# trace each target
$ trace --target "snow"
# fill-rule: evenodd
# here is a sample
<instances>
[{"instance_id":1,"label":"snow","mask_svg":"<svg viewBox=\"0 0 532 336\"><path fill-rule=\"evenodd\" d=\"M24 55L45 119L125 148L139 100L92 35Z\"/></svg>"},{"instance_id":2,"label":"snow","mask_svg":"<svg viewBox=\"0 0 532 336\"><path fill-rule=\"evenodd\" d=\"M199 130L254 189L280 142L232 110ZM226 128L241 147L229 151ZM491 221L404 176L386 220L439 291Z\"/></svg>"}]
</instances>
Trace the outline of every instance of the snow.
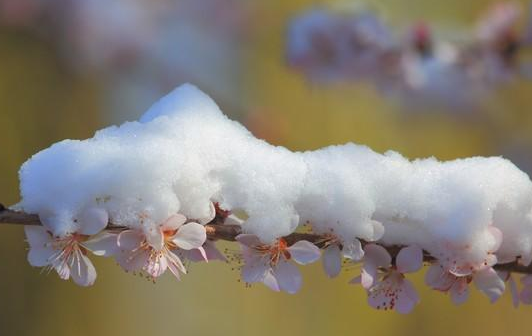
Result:
<instances>
[{"instance_id":1,"label":"snow","mask_svg":"<svg viewBox=\"0 0 532 336\"><path fill-rule=\"evenodd\" d=\"M85 140L64 140L36 154L20 167L21 201L16 208L39 215L58 237L78 230L78 218L84 209L97 206L106 209L112 223L133 228L158 224L178 212L192 220L209 217L211 202L219 202L222 208L246 213L248 217L243 225L244 232L257 235L264 243L291 233L300 225L310 222L316 232L331 232L346 242L356 239L379 240L385 244L409 245L415 244L434 254L440 252L443 246L461 246L462 257L474 262L482 260L494 245L493 237L487 233L493 225L503 232L503 242L497 253L500 260L512 260L521 255L526 262L532 257L532 184L528 176L509 161L499 157L486 158L480 157L441 162L433 158L410 161L396 152L377 153L366 147L350 143L306 152L293 152L283 147L276 147L256 138L240 124L227 118L210 98L194 86L187 84L179 87L156 103L137 121L109 127L96 132L93 138Z\"/></svg>"}]
</instances>

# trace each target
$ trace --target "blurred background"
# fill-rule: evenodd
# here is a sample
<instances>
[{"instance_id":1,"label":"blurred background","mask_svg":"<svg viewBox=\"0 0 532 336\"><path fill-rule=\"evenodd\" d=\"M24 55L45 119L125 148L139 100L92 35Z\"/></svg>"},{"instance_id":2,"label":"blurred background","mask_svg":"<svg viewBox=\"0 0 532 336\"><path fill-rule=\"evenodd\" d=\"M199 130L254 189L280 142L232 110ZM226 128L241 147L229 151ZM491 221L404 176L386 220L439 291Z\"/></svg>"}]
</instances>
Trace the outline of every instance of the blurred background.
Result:
<instances>
[{"instance_id":1,"label":"blurred background","mask_svg":"<svg viewBox=\"0 0 532 336\"><path fill-rule=\"evenodd\" d=\"M377 151L396 150L410 158L433 156L443 160L480 155L503 155L530 174L532 169L532 80L518 74L481 97L467 112L439 104L405 104L363 81L312 81L287 62L288 28L294 18L315 7L348 15L362 7L376 13L396 34L407 36L411 25L421 21L458 40L474 28L481 14L494 2L486 0L465 1L387 0L334 1L158 0L151 1L133 0L0 0L0 151L0 201L8 206L19 201L17 168L33 154L64 138L80 139L91 137L96 129L138 118L155 100L184 82L192 82L213 97L227 115L243 123L259 137L292 150L307 150L350 141L369 146ZM2 226L0 231L0 335L345 335L358 334L419 335L522 334L529 331L530 306L513 309L507 292L495 306L475 291L464 305L456 308L446 296L423 287L423 273L413 276L423 302L409 315L375 311L365 303L366 295L362 288L346 284L357 272L348 268L339 279L327 280L319 263L303 268L304 280L303 290L295 295L273 293L260 284L247 288L238 281L239 274L223 263L193 264L181 283L166 275L155 284L122 271L112 260L93 258L99 274L95 286L85 289L28 266L22 226ZM527 1L516 1L523 15L516 27L523 30L529 17Z\"/></svg>"}]
</instances>

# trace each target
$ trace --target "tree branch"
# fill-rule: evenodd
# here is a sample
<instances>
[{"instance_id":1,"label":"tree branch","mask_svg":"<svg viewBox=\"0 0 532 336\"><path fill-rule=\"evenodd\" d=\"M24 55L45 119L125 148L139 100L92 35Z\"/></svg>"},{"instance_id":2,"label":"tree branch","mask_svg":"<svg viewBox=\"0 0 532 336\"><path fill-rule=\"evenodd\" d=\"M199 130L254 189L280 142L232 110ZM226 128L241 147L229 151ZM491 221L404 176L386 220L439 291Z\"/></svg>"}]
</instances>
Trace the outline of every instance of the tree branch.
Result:
<instances>
[{"instance_id":1,"label":"tree branch","mask_svg":"<svg viewBox=\"0 0 532 336\"><path fill-rule=\"evenodd\" d=\"M235 241L237 236L242 233L241 227L237 225L223 225L217 217L213 222L205 226L208 238L214 240ZM38 215L15 211L5 208L0 202L0 224L31 225L42 225ZM308 233L293 233L284 237L289 246L298 241L305 240L310 242L321 248L326 247L327 237L323 235ZM511 263L499 264L493 266L496 270L527 274L532 274L532 264L528 266L523 266L516 261ZM396 256L401 248L401 246L385 246L392 257ZM424 253L424 262L433 262L434 258L426 251ZM127 229L124 227L109 223L107 229ZM363 246L369 243L361 240Z\"/></svg>"}]
</instances>

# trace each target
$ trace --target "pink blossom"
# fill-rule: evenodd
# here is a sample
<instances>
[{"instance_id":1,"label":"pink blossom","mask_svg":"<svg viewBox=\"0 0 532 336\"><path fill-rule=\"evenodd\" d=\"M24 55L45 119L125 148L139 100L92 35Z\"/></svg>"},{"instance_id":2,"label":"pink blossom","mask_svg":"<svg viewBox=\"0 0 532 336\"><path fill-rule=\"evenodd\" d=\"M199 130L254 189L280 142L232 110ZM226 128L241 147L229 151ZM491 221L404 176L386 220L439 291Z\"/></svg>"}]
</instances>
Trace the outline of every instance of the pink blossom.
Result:
<instances>
[{"instance_id":1,"label":"pink blossom","mask_svg":"<svg viewBox=\"0 0 532 336\"><path fill-rule=\"evenodd\" d=\"M515 308L519 307L520 299L519 294L516 283L512 276L511 272L505 271L497 271L498 276L504 281L504 282L509 284L509 288L512 298L512 303Z\"/></svg>"},{"instance_id":2,"label":"pink blossom","mask_svg":"<svg viewBox=\"0 0 532 336\"><path fill-rule=\"evenodd\" d=\"M467 300L469 293L468 285L472 280L471 275L459 277L449 272L446 272L444 268L438 263L431 265L426 274L425 281L427 285L434 289L444 292L449 292L452 300L457 305L461 304Z\"/></svg>"},{"instance_id":3,"label":"pink blossom","mask_svg":"<svg viewBox=\"0 0 532 336\"><path fill-rule=\"evenodd\" d=\"M461 304L467 300L469 293L468 285L473 281L478 289L482 292L487 295L492 303L496 301L502 294L505 288L504 280L500 278L496 271L492 267L498 262L495 253L499 248L503 239L501 230L493 226L489 226L485 233L485 240L489 243L483 259L479 260L476 258L472 261L469 252L471 246L455 246L450 244L446 244L440 253L436 254L438 261L431 266L427 272L425 280L430 287L437 290L450 293L452 301L456 304Z\"/></svg>"},{"instance_id":4,"label":"pink blossom","mask_svg":"<svg viewBox=\"0 0 532 336\"><path fill-rule=\"evenodd\" d=\"M205 243L200 247L196 249L182 250L180 254L182 258L195 262L207 261L213 260L226 261L225 256L217 249L214 241L210 240L205 240ZM233 223L232 221L235 217L230 211L220 208L219 203L210 203L210 212L208 217L198 219L198 223L205 225L214 221L224 223L227 221Z\"/></svg>"},{"instance_id":5,"label":"pink blossom","mask_svg":"<svg viewBox=\"0 0 532 336\"><path fill-rule=\"evenodd\" d=\"M206 240L202 247L195 249L187 250L183 251L183 257L193 262L209 261L216 260L223 261L227 261L224 255L217 249L214 241L210 240Z\"/></svg>"},{"instance_id":6,"label":"pink blossom","mask_svg":"<svg viewBox=\"0 0 532 336\"><path fill-rule=\"evenodd\" d=\"M422 267L423 259L423 251L418 247L414 245L401 249L396 258L395 265L392 265L392 259L389 253L381 246L374 244L368 244L365 248L364 262L360 276L352 280L351 283L359 283L367 290L368 296L368 302L373 308L386 310L394 308L397 312L405 314L410 312L419 301L419 297L412 284L405 278L404 274L416 272Z\"/></svg>"},{"instance_id":7,"label":"pink blossom","mask_svg":"<svg viewBox=\"0 0 532 336\"><path fill-rule=\"evenodd\" d=\"M185 223L187 218L179 213L170 217L164 222L157 227L152 227L146 230L127 230L120 233L117 240L120 251L116 255L117 262L127 271L135 271L142 270L154 279L161 276L168 268L176 278L180 278L179 272L186 274L186 270L178 254L180 250L200 249L206 240L206 231L204 226L195 222Z\"/></svg>"},{"instance_id":8,"label":"pink blossom","mask_svg":"<svg viewBox=\"0 0 532 336\"><path fill-rule=\"evenodd\" d=\"M483 259L477 261L478 257L472 260L470 256L470 252L471 246L467 245L463 246L447 243L442 246L439 253L435 253L433 254L438 260L441 265L450 273L458 277L466 276L479 271L490 268L496 264L498 260L495 253L499 248L502 242L502 232L497 228L493 226L489 226L485 232L485 240L490 242L485 250Z\"/></svg>"},{"instance_id":9,"label":"pink blossom","mask_svg":"<svg viewBox=\"0 0 532 336\"><path fill-rule=\"evenodd\" d=\"M449 292L454 303L458 305L463 303L467 300L469 293L468 285L473 281L478 289L489 297L491 303L495 302L502 294L505 288L504 282L492 267L482 268L466 275L458 276L450 272L437 261L427 271L425 280L428 286L434 289L444 292Z\"/></svg>"},{"instance_id":10,"label":"pink blossom","mask_svg":"<svg viewBox=\"0 0 532 336\"><path fill-rule=\"evenodd\" d=\"M324 250L322 263L325 273L331 278L338 276L341 270L343 256L353 261L358 261L365 255L360 242L358 239L354 239L351 243L343 243L337 236L329 235L326 242L326 246Z\"/></svg>"},{"instance_id":11,"label":"pink blossom","mask_svg":"<svg viewBox=\"0 0 532 336\"><path fill-rule=\"evenodd\" d=\"M96 278L96 271L91 261L87 256L87 251L95 251L94 253L98 255L103 255L104 246L112 246L113 242L113 236L104 233L96 235L104 229L108 222L108 214L104 209L98 208L89 208L81 213L79 218L75 219L79 225L79 229L75 232L70 233L60 237L53 236L46 226L25 226L26 237L30 247L28 255L28 260L31 265L37 267L45 267L48 269L55 269L61 279L66 280L71 277L76 284L83 286L89 286L93 284Z\"/></svg>"},{"instance_id":12,"label":"pink blossom","mask_svg":"<svg viewBox=\"0 0 532 336\"><path fill-rule=\"evenodd\" d=\"M240 242L242 249L242 257L244 258L245 264L242 269L242 277L245 282L249 283L262 282L274 291L283 291L293 294L297 292L301 286L302 280L301 275L297 267L288 261L292 260L299 264L304 265L317 261L320 256L320 249L311 243L302 239L289 247L285 239L280 238L271 244L264 244L256 236L248 234L240 234L236 239Z\"/></svg>"}]
</instances>

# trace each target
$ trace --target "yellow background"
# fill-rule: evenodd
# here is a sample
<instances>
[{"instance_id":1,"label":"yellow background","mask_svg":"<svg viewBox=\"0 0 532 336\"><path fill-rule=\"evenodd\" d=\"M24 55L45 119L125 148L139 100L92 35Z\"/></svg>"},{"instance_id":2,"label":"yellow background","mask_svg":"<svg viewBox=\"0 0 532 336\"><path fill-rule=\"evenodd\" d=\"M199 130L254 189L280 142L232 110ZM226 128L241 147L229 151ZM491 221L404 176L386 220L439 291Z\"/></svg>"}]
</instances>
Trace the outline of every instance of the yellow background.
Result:
<instances>
[{"instance_id":1,"label":"yellow background","mask_svg":"<svg viewBox=\"0 0 532 336\"><path fill-rule=\"evenodd\" d=\"M28 265L22 227L3 226L0 230L0 335L354 335L497 335L530 334L531 307L512 308L509 296L505 294L497 304L489 305L487 298L474 291L469 301L460 307L452 306L449 297L424 288L422 272L413 277L423 299L411 315L403 316L395 313L375 311L367 305L364 290L346 283L358 272L356 268L347 269L338 279L326 279L319 263L303 268L304 286L297 295L273 293L260 284L247 288L238 281L238 272L221 263L191 265L189 274L179 283L167 274L155 284L123 272L111 259L93 258L98 272L97 282L92 288L82 288L61 280L54 274L47 275ZM478 118L457 118L444 113L408 113L388 102L369 86L363 84L322 86L309 84L298 74L286 67L283 57L284 33L289 18L317 1L275 1L254 3L253 37L243 48L240 80L242 105L228 104L221 107L229 115L249 125L252 130L269 141L297 151L350 141L367 145L380 152L390 149L398 150L410 158L433 156L443 159L480 155L500 155L500 144L517 139L531 145L532 82L521 81L510 84L488 100L488 106ZM101 113L103 104L102 79L96 76L76 75L66 69L53 47L29 34L4 27L0 32L0 201L8 205L18 202L17 168L32 154L63 138L85 138L108 123L109 117ZM421 19L447 26L470 27L489 1L464 1L382 0L365 3L380 10L388 21L400 26Z\"/></svg>"}]
</instances>

